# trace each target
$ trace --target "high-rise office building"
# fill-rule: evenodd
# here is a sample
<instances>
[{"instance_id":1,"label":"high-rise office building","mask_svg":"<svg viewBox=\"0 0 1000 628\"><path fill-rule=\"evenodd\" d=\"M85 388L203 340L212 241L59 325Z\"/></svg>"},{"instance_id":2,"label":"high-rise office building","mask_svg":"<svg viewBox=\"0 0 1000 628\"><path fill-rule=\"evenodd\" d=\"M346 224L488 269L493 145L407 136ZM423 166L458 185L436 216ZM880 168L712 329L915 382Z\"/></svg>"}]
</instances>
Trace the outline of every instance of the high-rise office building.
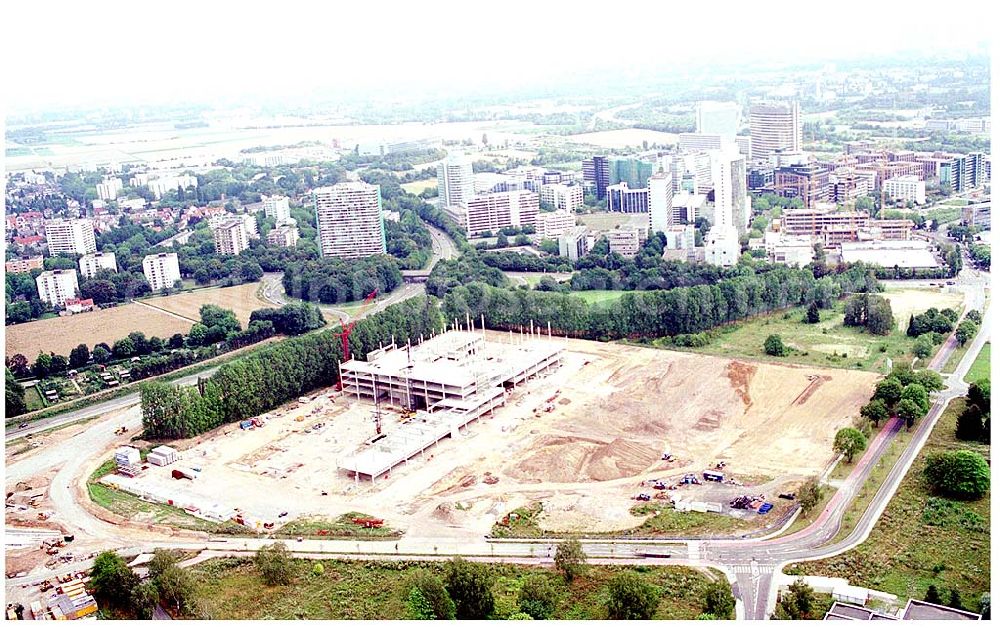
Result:
<instances>
[{"instance_id":1,"label":"high-rise office building","mask_svg":"<svg viewBox=\"0 0 1000 628\"><path fill-rule=\"evenodd\" d=\"M143 272L152 290L156 292L166 288L172 288L176 282L181 279L177 253L160 253L145 256L143 260Z\"/></svg>"},{"instance_id":2,"label":"high-rise office building","mask_svg":"<svg viewBox=\"0 0 1000 628\"><path fill-rule=\"evenodd\" d=\"M801 151L802 141L802 130L798 101L768 101L752 104L749 109L749 115L751 139L751 159L768 159L775 150L784 150L795 152Z\"/></svg>"},{"instance_id":3,"label":"high-rise office building","mask_svg":"<svg viewBox=\"0 0 1000 628\"><path fill-rule=\"evenodd\" d=\"M722 136L730 141L735 137L739 130L741 109L738 103L730 102L700 101L696 107L696 134L712 134Z\"/></svg>"},{"instance_id":4,"label":"high-rise office building","mask_svg":"<svg viewBox=\"0 0 1000 628\"><path fill-rule=\"evenodd\" d=\"M730 224L741 234L745 233L749 224L750 204L746 183L746 161L744 156L739 153L735 145L730 145L721 150L711 152L712 168L712 177L715 199L716 224Z\"/></svg>"},{"instance_id":5,"label":"high-rise office building","mask_svg":"<svg viewBox=\"0 0 1000 628\"><path fill-rule=\"evenodd\" d=\"M617 185L621 183L627 183L629 188L635 189L644 188L654 172L654 168L652 163L633 158L616 158L609 161L609 185Z\"/></svg>"},{"instance_id":6,"label":"high-rise office building","mask_svg":"<svg viewBox=\"0 0 1000 628\"><path fill-rule=\"evenodd\" d=\"M96 252L96 242L94 232L93 221L86 219L56 219L45 222L45 235L50 255L56 255L66 253L78 255L83 255Z\"/></svg>"},{"instance_id":7,"label":"high-rise office building","mask_svg":"<svg viewBox=\"0 0 1000 628\"><path fill-rule=\"evenodd\" d=\"M651 235L657 232L666 232L673 223L673 212L672 208L673 196L673 178L670 172L660 172L653 175L648 181L649 197L649 231Z\"/></svg>"},{"instance_id":8,"label":"high-rise office building","mask_svg":"<svg viewBox=\"0 0 1000 628\"><path fill-rule=\"evenodd\" d=\"M313 193L319 246L321 255L350 259L386 253L385 230L381 204L380 187L359 181L352 181L315 189ZM471 176L467 179L471 188Z\"/></svg>"},{"instance_id":9,"label":"high-rise office building","mask_svg":"<svg viewBox=\"0 0 1000 628\"><path fill-rule=\"evenodd\" d=\"M595 195L597 199L602 199L606 198L607 188L610 183L610 166L607 156L595 156L582 162L582 170L585 183L593 187Z\"/></svg>"},{"instance_id":10,"label":"high-rise office building","mask_svg":"<svg viewBox=\"0 0 1000 628\"><path fill-rule=\"evenodd\" d=\"M438 204L442 207L465 207L467 202L474 196L474 178L471 161L466 155L448 156L438 166Z\"/></svg>"}]
</instances>

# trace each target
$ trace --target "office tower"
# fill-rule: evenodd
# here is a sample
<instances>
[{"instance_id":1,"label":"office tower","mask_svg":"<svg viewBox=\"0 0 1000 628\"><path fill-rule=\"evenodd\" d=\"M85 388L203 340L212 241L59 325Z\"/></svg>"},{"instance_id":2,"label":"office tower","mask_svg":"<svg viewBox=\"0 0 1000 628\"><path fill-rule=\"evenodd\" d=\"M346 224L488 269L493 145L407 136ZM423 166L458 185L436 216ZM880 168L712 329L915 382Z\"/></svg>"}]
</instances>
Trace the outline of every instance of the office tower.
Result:
<instances>
[{"instance_id":1,"label":"office tower","mask_svg":"<svg viewBox=\"0 0 1000 628\"><path fill-rule=\"evenodd\" d=\"M594 188L594 193L597 199L602 199L606 198L607 188L610 183L610 165L607 156L595 156L582 162L583 177L585 182Z\"/></svg>"},{"instance_id":2,"label":"office tower","mask_svg":"<svg viewBox=\"0 0 1000 628\"><path fill-rule=\"evenodd\" d=\"M746 161L744 156L740 154L734 145L730 145L720 151L715 151L711 153L713 187L715 191L715 224L730 224L741 234L745 233L749 224L750 204L746 184Z\"/></svg>"},{"instance_id":3,"label":"office tower","mask_svg":"<svg viewBox=\"0 0 1000 628\"><path fill-rule=\"evenodd\" d=\"M798 102L778 101L768 101L751 104L749 111L751 142L751 156L753 160L768 159L775 150L784 150L796 153L802 150L802 130Z\"/></svg>"},{"instance_id":4,"label":"office tower","mask_svg":"<svg viewBox=\"0 0 1000 628\"><path fill-rule=\"evenodd\" d=\"M466 155L448 156L438 166L438 204L442 207L456 206L464 207L474 194L474 179L471 160Z\"/></svg>"},{"instance_id":5,"label":"office tower","mask_svg":"<svg viewBox=\"0 0 1000 628\"><path fill-rule=\"evenodd\" d=\"M649 197L649 230L651 235L657 232L666 232L673 223L672 203L673 199L673 178L671 172L660 172L653 175L648 181Z\"/></svg>"}]
</instances>

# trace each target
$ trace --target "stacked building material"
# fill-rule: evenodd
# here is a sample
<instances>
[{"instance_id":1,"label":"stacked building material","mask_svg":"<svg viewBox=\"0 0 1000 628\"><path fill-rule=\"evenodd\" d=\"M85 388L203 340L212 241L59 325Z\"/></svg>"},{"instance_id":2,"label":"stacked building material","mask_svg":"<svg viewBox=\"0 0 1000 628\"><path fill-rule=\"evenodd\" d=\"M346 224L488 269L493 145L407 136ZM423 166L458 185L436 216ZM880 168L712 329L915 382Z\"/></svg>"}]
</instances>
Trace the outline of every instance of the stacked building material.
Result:
<instances>
[{"instance_id":1,"label":"stacked building material","mask_svg":"<svg viewBox=\"0 0 1000 628\"><path fill-rule=\"evenodd\" d=\"M177 460L177 451L170 447L164 446L160 446L151 450L151 451L147 456L147 461L151 464L159 466L168 466Z\"/></svg>"}]
</instances>

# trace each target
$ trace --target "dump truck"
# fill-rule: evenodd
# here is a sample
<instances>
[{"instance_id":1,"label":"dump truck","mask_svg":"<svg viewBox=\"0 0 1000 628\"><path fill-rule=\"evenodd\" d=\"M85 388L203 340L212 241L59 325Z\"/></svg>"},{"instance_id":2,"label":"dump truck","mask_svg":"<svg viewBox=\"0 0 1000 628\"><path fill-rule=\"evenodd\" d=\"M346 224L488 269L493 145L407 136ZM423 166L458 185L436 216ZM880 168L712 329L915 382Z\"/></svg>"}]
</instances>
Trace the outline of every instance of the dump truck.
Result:
<instances>
[{"instance_id":1,"label":"dump truck","mask_svg":"<svg viewBox=\"0 0 1000 628\"><path fill-rule=\"evenodd\" d=\"M172 469L171 476L175 479L188 479L193 480L198 477L198 472L192 469L185 467L179 467Z\"/></svg>"}]
</instances>

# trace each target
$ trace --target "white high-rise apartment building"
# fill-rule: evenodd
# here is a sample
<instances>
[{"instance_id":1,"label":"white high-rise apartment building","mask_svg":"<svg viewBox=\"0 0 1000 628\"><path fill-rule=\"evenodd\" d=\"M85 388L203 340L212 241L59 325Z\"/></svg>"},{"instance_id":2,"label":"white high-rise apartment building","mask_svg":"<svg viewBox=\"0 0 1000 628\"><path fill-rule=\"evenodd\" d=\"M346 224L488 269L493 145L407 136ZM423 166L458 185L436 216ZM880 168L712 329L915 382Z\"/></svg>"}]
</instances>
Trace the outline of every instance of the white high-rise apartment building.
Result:
<instances>
[{"instance_id":1,"label":"white high-rise apartment building","mask_svg":"<svg viewBox=\"0 0 1000 628\"><path fill-rule=\"evenodd\" d=\"M558 210L554 212L541 212L537 215L536 224L536 233L545 238L556 238L576 226L576 214L563 210Z\"/></svg>"},{"instance_id":2,"label":"white high-rise apartment building","mask_svg":"<svg viewBox=\"0 0 1000 628\"><path fill-rule=\"evenodd\" d=\"M359 181L337 183L333 186L318 188L313 191L319 244L321 255L350 259L386 253L385 230L381 205L380 187Z\"/></svg>"},{"instance_id":3,"label":"white high-rise apartment building","mask_svg":"<svg viewBox=\"0 0 1000 628\"><path fill-rule=\"evenodd\" d=\"M472 199L475 193L474 189L475 181L472 168L472 161L466 156L450 156L438 164L438 203L442 208L452 206L465 207L468 201Z\"/></svg>"},{"instance_id":4,"label":"white high-rise apartment building","mask_svg":"<svg viewBox=\"0 0 1000 628\"><path fill-rule=\"evenodd\" d=\"M242 217L232 217L218 223L213 228L213 239L216 252L221 255L236 255L249 248L249 235L246 228L246 223Z\"/></svg>"},{"instance_id":5,"label":"white high-rise apartment building","mask_svg":"<svg viewBox=\"0 0 1000 628\"><path fill-rule=\"evenodd\" d=\"M54 306L64 306L67 299L76 298L78 287L77 272L72 269L60 269L41 273L36 279L36 285L40 300Z\"/></svg>"},{"instance_id":6,"label":"white high-rise apartment building","mask_svg":"<svg viewBox=\"0 0 1000 628\"><path fill-rule=\"evenodd\" d=\"M778 149L794 153L800 152L802 148L802 127L798 101L757 102L750 106L749 113L751 140L751 156L752 160L767 159Z\"/></svg>"},{"instance_id":7,"label":"white high-rise apartment building","mask_svg":"<svg viewBox=\"0 0 1000 628\"><path fill-rule=\"evenodd\" d=\"M715 225L725 224L732 225L741 234L746 232L749 223L750 211L750 200L747 193L746 178L746 161L744 156L739 153L735 145L731 144L720 151L711 152L713 187L715 191Z\"/></svg>"},{"instance_id":8,"label":"white high-rise apartment building","mask_svg":"<svg viewBox=\"0 0 1000 628\"><path fill-rule=\"evenodd\" d=\"M45 233L50 255L57 255L61 253L66 253L78 255L84 255L96 252L96 242L94 232L93 222L88 219L56 219L45 222Z\"/></svg>"},{"instance_id":9,"label":"white high-rise apartment building","mask_svg":"<svg viewBox=\"0 0 1000 628\"><path fill-rule=\"evenodd\" d=\"M269 218L275 218L278 225L290 220L290 216L289 199L284 196L272 196L262 195L265 216Z\"/></svg>"},{"instance_id":10,"label":"white high-rise apartment building","mask_svg":"<svg viewBox=\"0 0 1000 628\"><path fill-rule=\"evenodd\" d=\"M117 272L116 254L113 252L98 252L82 256L79 261L79 265L81 273L84 278L91 278L95 276L100 269L108 269L113 272Z\"/></svg>"},{"instance_id":11,"label":"white high-rise apartment building","mask_svg":"<svg viewBox=\"0 0 1000 628\"><path fill-rule=\"evenodd\" d=\"M739 131L741 110L740 104L733 102L700 101L696 107L696 133L718 135L731 141Z\"/></svg>"},{"instance_id":12,"label":"white high-rise apartment building","mask_svg":"<svg viewBox=\"0 0 1000 628\"><path fill-rule=\"evenodd\" d=\"M104 200L115 200L120 192L122 192L124 187L121 179L116 177L106 177L103 182L96 185L96 189L99 199Z\"/></svg>"},{"instance_id":13,"label":"white high-rise apartment building","mask_svg":"<svg viewBox=\"0 0 1000 628\"><path fill-rule=\"evenodd\" d=\"M281 225L271 230L267 236L267 243L273 245L283 247L294 247L300 238L298 229L293 225Z\"/></svg>"},{"instance_id":14,"label":"white high-rise apartment building","mask_svg":"<svg viewBox=\"0 0 1000 628\"><path fill-rule=\"evenodd\" d=\"M181 280L177 253L160 253L145 256L143 260L143 272L153 291L157 292L165 288L172 288L177 280Z\"/></svg>"},{"instance_id":15,"label":"white high-rise apartment building","mask_svg":"<svg viewBox=\"0 0 1000 628\"><path fill-rule=\"evenodd\" d=\"M651 235L657 232L666 232L673 223L673 175L669 172L657 172L648 180L649 198L649 231Z\"/></svg>"}]
</instances>

